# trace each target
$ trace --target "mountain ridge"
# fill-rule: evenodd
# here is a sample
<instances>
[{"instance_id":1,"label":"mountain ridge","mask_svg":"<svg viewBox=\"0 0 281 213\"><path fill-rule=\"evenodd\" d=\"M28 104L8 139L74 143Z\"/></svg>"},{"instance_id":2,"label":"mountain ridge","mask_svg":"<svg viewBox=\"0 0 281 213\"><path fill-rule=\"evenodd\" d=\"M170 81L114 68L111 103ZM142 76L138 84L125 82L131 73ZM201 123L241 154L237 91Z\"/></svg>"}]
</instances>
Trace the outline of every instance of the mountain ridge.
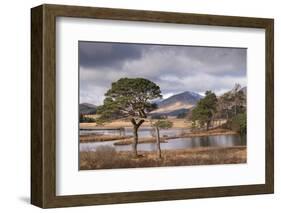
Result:
<instances>
[{"instance_id":1,"label":"mountain ridge","mask_svg":"<svg viewBox=\"0 0 281 213\"><path fill-rule=\"evenodd\" d=\"M87 103L80 103L79 106L79 113L84 115L89 114L96 114L97 106L93 104Z\"/></svg>"},{"instance_id":2,"label":"mountain ridge","mask_svg":"<svg viewBox=\"0 0 281 213\"><path fill-rule=\"evenodd\" d=\"M165 99L159 103L158 104L159 107L161 107L169 105L174 102L176 102L180 101L184 103L192 104L193 105L197 103L203 96L197 93L189 91L185 91L171 96L170 97Z\"/></svg>"},{"instance_id":3,"label":"mountain ridge","mask_svg":"<svg viewBox=\"0 0 281 213\"><path fill-rule=\"evenodd\" d=\"M192 108L196 105L196 104L203 96L197 93L189 91L184 91L186 92L179 93L162 100L158 100L153 103L156 103L158 108L155 110L149 113L150 116L177 116L181 114L186 113ZM97 106L93 104L87 103L82 103L80 104L79 105L79 110L80 114L96 114L97 108Z\"/></svg>"},{"instance_id":4,"label":"mountain ridge","mask_svg":"<svg viewBox=\"0 0 281 213\"><path fill-rule=\"evenodd\" d=\"M158 102L157 104L158 108L150 113L151 116L177 116L181 114L186 113L197 104L197 102L204 97L197 93L189 91L185 91L185 92L180 93L170 96L170 97Z\"/></svg>"}]
</instances>

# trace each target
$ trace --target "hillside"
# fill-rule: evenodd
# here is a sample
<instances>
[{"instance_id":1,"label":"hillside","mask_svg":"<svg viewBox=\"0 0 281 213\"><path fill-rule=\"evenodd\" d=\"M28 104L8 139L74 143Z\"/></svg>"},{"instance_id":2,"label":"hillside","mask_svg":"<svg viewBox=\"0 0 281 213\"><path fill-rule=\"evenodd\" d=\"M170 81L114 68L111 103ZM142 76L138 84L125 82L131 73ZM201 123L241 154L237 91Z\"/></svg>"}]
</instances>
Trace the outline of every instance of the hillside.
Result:
<instances>
[{"instance_id":1,"label":"hillside","mask_svg":"<svg viewBox=\"0 0 281 213\"><path fill-rule=\"evenodd\" d=\"M195 106L198 101L202 98L202 96L196 93L188 91L181 93L172 96L157 103L158 109L151 112L150 115L156 116L177 116L181 114L186 113L193 107Z\"/></svg>"},{"instance_id":2,"label":"hillside","mask_svg":"<svg viewBox=\"0 0 281 213\"><path fill-rule=\"evenodd\" d=\"M92 104L86 103L81 103L83 104L79 104L79 113L84 115L87 114L87 115L92 114L96 114L97 106L96 106Z\"/></svg>"}]
</instances>

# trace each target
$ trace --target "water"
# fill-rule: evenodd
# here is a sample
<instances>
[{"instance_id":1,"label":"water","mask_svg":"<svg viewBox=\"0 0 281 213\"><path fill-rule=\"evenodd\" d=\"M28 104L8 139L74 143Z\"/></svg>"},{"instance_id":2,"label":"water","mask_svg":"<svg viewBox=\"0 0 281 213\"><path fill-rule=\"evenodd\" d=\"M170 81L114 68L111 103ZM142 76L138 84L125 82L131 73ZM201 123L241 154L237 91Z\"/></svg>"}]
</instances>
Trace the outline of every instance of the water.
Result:
<instances>
[{"instance_id":1,"label":"water","mask_svg":"<svg viewBox=\"0 0 281 213\"><path fill-rule=\"evenodd\" d=\"M118 130L104 130L100 129L102 130L82 130L80 131L80 135L93 134L93 133L97 134L106 135L120 135L120 131ZM160 131L160 136L169 136L169 137L178 135L184 133L188 133L191 131L187 129L173 128L171 129L164 129ZM146 127L138 129L138 133L139 137L148 137L153 135L154 129L152 128ZM125 128L125 135L129 136L133 136L133 129L131 128Z\"/></svg>"},{"instance_id":2,"label":"water","mask_svg":"<svg viewBox=\"0 0 281 213\"><path fill-rule=\"evenodd\" d=\"M191 148L204 147L229 147L242 145L246 145L246 140L241 140L240 136L236 135L219 135L217 136L207 136L201 137L183 138L179 138L166 140L168 143L161 143L161 149L164 150L189 149ZM80 146L80 151L95 151L97 147L102 146L109 146L114 147L118 151L132 151L133 148L132 145L114 145L115 141L109 141L105 142L81 143ZM157 151L157 143L145 143L143 144L138 144L138 151ZM165 132L161 130L161 135L166 135L173 136L172 133L175 134L174 129L170 129L171 132L167 131ZM144 131L141 136L152 136Z\"/></svg>"}]
</instances>

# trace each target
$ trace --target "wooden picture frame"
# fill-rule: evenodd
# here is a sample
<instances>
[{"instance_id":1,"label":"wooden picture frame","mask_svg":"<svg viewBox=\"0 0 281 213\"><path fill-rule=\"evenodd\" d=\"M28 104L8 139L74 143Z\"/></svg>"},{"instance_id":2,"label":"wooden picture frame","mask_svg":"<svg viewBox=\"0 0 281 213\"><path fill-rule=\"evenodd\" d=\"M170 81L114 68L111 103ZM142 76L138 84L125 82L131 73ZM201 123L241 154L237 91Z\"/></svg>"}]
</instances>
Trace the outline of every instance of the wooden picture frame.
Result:
<instances>
[{"instance_id":1,"label":"wooden picture frame","mask_svg":"<svg viewBox=\"0 0 281 213\"><path fill-rule=\"evenodd\" d=\"M140 202L200 198L245 195L262 194L273 193L274 189L274 30L274 19L208 15L132 10L56 5L49 5L45 4L31 9L31 120L31 204L44 208L92 205ZM118 20L169 23L237 27L258 28L265 29L266 41L265 57L266 65L266 117L265 121L266 129L266 146L265 151L266 153L265 184L251 185L211 187L203 188L161 190L153 191L140 191L116 193L112 193L60 196L56 196L56 66L56 17L88 18Z\"/></svg>"}]
</instances>

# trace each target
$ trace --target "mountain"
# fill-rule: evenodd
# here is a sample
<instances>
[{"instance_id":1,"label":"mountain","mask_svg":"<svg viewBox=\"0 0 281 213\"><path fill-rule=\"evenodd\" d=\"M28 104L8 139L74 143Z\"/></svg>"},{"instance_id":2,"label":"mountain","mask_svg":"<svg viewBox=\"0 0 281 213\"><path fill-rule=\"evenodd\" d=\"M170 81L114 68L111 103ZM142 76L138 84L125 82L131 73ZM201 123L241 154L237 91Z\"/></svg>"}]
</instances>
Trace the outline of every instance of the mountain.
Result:
<instances>
[{"instance_id":1,"label":"mountain","mask_svg":"<svg viewBox=\"0 0 281 213\"><path fill-rule=\"evenodd\" d=\"M191 105L194 105L203 97L199 94L194 92L186 91L187 92L180 93L172 96L166 99L165 99L159 103L158 104L159 107L166 107L171 105L175 103L179 103Z\"/></svg>"},{"instance_id":2,"label":"mountain","mask_svg":"<svg viewBox=\"0 0 281 213\"><path fill-rule=\"evenodd\" d=\"M79 105L79 110L80 114L84 114L82 115L89 114L95 114L97 109L97 106L96 106L92 104L86 103L82 103L80 104Z\"/></svg>"},{"instance_id":3,"label":"mountain","mask_svg":"<svg viewBox=\"0 0 281 213\"><path fill-rule=\"evenodd\" d=\"M194 107L199 100L203 97L197 93L186 91L187 92L180 93L172 96L157 103L158 109L151 112L150 115L155 116L178 116L184 113L187 113L190 109Z\"/></svg>"}]
</instances>

